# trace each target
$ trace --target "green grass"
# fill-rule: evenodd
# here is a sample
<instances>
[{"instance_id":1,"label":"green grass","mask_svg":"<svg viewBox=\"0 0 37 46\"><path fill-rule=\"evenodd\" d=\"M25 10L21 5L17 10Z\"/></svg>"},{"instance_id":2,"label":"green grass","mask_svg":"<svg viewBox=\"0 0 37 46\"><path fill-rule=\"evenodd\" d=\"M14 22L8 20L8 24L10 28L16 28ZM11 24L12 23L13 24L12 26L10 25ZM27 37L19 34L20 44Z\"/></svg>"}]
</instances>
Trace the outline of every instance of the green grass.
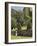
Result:
<instances>
[{"instance_id":1,"label":"green grass","mask_svg":"<svg viewBox=\"0 0 37 46\"><path fill-rule=\"evenodd\" d=\"M11 39L28 39L33 37L23 36L15 36L11 35Z\"/></svg>"}]
</instances>

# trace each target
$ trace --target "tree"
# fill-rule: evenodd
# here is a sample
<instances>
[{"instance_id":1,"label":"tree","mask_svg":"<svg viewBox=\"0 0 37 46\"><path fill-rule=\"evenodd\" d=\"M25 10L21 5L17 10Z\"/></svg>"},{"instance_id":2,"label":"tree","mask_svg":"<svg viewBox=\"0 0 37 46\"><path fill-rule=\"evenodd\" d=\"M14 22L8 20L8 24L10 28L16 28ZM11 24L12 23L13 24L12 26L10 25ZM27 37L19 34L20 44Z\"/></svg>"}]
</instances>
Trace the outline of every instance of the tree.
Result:
<instances>
[{"instance_id":1,"label":"tree","mask_svg":"<svg viewBox=\"0 0 37 46\"><path fill-rule=\"evenodd\" d=\"M27 26L27 29L30 29L32 26L32 10L31 12L29 7L24 7L23 12L19 12L14 10L14 11L11 15L11 27L13 28L17 28L19 30L15 30L16 32L16 36L19 34L17 33L21 31L21 29L22 26ZM23 32L23 31L22 30L22 32Z\"/></svg>"},{"instance_id":2,"label":"tree","mask_svg":"<svg viewBox=\"0 0 37 46\"><path fill-rule=\"evenodd\" d=\"M11 27L16 28L17 27L17 23L15 18L11 18Z\"/></svg>"},{"instance_id":3,"label":"tree","mask_svg":"<svg viewBox=\"0 0 37 46\"><path fill-rule=\"evenodd\" d=\"M31 28L32 22L32 12L31 14L30 9L31 8L27 7L23 9L24 13L25 24L25 26L26 24L28 29ZM31 15L31 16L30 17L30 15Z\"/></svg>"}]
</instances>

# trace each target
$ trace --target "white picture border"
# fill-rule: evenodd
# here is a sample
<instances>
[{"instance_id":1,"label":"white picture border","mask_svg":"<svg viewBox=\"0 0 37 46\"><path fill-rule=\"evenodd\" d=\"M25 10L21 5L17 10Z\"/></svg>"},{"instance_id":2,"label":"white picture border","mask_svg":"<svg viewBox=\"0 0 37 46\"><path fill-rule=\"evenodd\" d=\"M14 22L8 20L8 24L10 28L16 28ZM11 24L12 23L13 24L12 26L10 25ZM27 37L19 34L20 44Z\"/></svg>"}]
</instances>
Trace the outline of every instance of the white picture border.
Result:
<instances>
[{"instance_id":1,"label":"white picture border","mask_svg":"<svg viewBox=\"0 0 37 46\"><path fill-rule=\"evenodd\" d=\"M26 42L35 41L35 5L31 5L27 4L29 5L25 4L8 4L8 19L9 17L8 21L8 25L9 23L8 28L8 41L9 43L18 42ZM11 37L11 6L18 6L22 7L20 6L25 7L31 7L32 9L32 38L24 39L18 39L12 40Z\"/></svg>"}]
</instances>

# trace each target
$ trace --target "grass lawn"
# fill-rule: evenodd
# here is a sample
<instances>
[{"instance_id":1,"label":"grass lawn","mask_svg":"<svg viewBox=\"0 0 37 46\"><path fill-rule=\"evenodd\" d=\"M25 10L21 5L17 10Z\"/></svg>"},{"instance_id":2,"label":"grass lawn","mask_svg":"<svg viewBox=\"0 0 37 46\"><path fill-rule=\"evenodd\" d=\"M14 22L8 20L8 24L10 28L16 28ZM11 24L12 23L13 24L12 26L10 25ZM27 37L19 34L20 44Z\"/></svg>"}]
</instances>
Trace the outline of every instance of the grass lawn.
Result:
<instances>
[{"instance_id":1,"label":"grass lawn","mask_svg":"<svg viewBox=\"0 0 37 46\"><path fill-rule=\"evenodd\" d=\"M31 38L33 37L23 36L15 36L11 35L11 39L24 39L25 38L26 39Z\"/></svg>"}]
</instances>

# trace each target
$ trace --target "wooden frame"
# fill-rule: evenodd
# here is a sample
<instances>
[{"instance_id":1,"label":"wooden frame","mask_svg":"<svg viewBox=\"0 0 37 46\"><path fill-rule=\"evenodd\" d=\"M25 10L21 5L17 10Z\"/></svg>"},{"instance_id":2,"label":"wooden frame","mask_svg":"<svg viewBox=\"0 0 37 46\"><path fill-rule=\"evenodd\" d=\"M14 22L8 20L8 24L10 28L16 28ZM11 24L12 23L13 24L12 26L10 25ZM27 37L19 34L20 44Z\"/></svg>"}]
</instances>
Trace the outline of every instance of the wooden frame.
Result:
<instances>
[{"instance_id":1,"label":"wooden frame","mask_svg":"<svg viewBox=\"0 0 37 46\"><path fill-rule=\"evenodd\" d=\"M35 43L36 41L36 4L34 3L27 3L15 2L5 2L5 44L13 44L24 43ZM21 4L30 5L34 5L35 7L35 12L34 10L35 14L34 18L35 16L35 40L34 41L22 42L8 42L9 39L8 38L9 34L8 36L8 5L10 4Z\"/></svg>"}]
</instances>

